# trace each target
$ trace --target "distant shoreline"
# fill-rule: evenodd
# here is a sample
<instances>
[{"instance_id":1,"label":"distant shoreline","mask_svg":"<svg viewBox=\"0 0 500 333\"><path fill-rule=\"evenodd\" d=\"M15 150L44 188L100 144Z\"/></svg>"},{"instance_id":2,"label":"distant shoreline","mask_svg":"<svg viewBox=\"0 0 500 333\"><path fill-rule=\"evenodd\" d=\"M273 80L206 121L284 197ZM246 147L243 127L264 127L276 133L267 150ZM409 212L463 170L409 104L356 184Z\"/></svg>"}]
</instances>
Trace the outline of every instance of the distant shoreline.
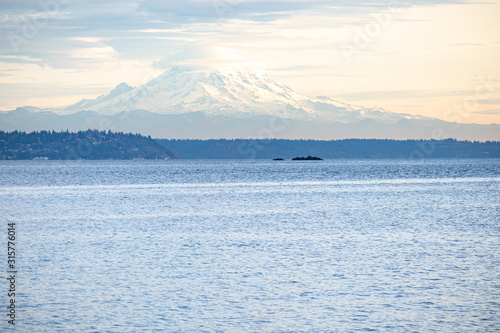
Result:
<instances>
[{"instance_id":1,"label":"distant shoreline","mask_svg":"<svg viewBox=\"0 0 500 333\"><path fill-rule=\"evenodd\" d=\"M181 159L274 159L278 157L289 160L297 156L307 156L308 154L326 159L406 159L417 160L437 158L500 158L500 141L473 142L469 141L461 141L453 139L435 140L413 140L369 139L320 140L254 139L219 139L205 140L155 139L161 144L177 154Z\"/></svg>"},{"instance_id":2,"label":"distant shoreline","mask_svg":"<svg viewBox=\"0 0 500 333\"><path fill-rule=\"evenodd\" d=\"M288 160L298 156L317 156L323 159L399 159L418 160L440 158L500 158L500 141L460 141L455 139L433 140L354 139L334 140L327 141L323 140L251 139L214 139L210 140L188 139L155 139L137 134L106 131L88 130L77 132L36 131L28 133L19 131L9 132L0 131L0 160L66 160L71 159L92 160L177 159L265 159L272 160L278 157Z\"/></svg>"}]
</instances>

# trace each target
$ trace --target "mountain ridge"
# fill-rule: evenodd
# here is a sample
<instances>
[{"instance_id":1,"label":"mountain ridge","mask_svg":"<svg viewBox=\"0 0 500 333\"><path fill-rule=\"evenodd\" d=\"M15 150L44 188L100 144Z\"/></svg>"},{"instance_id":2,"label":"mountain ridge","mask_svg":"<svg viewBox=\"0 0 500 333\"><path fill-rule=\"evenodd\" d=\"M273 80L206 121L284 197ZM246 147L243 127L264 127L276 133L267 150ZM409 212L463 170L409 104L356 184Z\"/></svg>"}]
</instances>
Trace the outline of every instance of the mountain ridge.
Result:
<instances>
[{"instance_id":1,"label":"mountain ridge","mask_svg":"<svg viewBox=\"0 0 500 333\"><path fill-rule=\"evenodd\" d=\"M220 66L209 71L188 67L174 67L141 86L132 87L124 83L118 85L109 93L92 100L86 100L58 109L41 109L34 107L19 108L10 112L0 112L0 130L70 130L74 131L92 129L136 132L163 138L196 139L245 138L316 139L322 140L350 138L400 139L436 139L453 138L461 140L500 140L500 125L459 124L428 117L395 113L379 108L366 108L341 102L325 97L309 97L296 92L275 80L264 72L243 66Z\"/></svg>"},{"instance_id":2,"label":"mountain ridge","mask_svg":"<svg viewBox=\"0 0 500 333\"><path fill-rule=\"evenodd\" d=\"M278 118L273 116L257 115L244 118L221 116L208 116L202 112L196 112L180 114L158 114L143 110L124 112L109 117L94 111L82 111L74 114L60 115L51 112L33 113L21 108L14 111L0 113L0 130L7 131L67 130L74 131L92 129L139 133L159 138L176 139L272 139L299 139L332 140L352 138L379 139L437 139L454 138L459 140L500 141L500 125L463 124L451 123L440 120L405 120L404 126L384 123L369 119L353 123L326 122L320 119L303 120ZM441 135L435 138L436 129L440 130Z\"/></svg>"},{"instance_id":3,"label":"mountain ridge","mask_svg":"<svg viewBox=\"0 0 500 333\"><path fill-rule=\"evenodd\" d=\"M243 117L254 115L268 115L290 119L310 119L319 118L331 121L350 123L369 118L388 123L395 122L401 118L418 119L425 117L390 112L377 107L367 108L337 101L324 96L310 97L296 92L292 89L280 83L263 71L245 66L216 66L208 71L195 68L178 66L173 67L157 77L138 87L131 87L124 83L119 84L109 93L92 100L84 99L72 105L52 110L56 114L69 114L81 111L94 111L110 116L126 111L143 110L161 114L177 114L201 111L210 116L224 116Z\"/></svg>"}]
</instances>

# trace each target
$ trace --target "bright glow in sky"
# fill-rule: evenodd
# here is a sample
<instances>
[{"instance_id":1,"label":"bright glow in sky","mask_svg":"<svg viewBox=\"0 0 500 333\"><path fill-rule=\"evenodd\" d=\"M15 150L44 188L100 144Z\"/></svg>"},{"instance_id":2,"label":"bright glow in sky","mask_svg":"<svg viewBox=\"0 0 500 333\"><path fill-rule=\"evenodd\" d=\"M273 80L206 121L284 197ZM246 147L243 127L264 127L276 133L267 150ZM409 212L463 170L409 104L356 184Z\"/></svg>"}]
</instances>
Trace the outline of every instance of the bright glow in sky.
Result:
<instances>
[{"instance_id":1,"label":"bright glow in sky","mask_svg":"<svg viewBox=\"0 0 500 333\"><path fill-rule=\"evenodd\" d=\"M448 0L390 1L254 0L207 0L167 1L153 0L131 1L4 0L0 4L0 110L9 110L22 106L55 107L74 103L83 98L94 98L109 91L122 82L137 86L153 78L176 64L202 65L232 62L252 62L268 70L271 75L298 92L313 96L322 95L345 102L370 107L377 106L395 112L418 114L457 122L500 123L500 5L500 1L458 1Z\"/></svg>"}]
</instances>

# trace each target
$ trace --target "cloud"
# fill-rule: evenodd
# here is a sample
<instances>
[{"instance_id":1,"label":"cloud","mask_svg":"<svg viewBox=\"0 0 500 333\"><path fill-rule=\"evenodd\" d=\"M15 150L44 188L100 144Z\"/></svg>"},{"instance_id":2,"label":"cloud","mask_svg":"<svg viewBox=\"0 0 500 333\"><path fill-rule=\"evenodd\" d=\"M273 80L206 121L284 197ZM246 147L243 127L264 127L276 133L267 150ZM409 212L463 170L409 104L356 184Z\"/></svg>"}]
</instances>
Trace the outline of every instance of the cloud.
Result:
<instances>
[{"instance_id":1,"label":"cloud","mask_svg":"<svg viewBox=\"0 0 500 333\"><path fill-rule=\"evenodd\" d=\"M221 24L229 20L244 20L255 23L271 22L295 16L299 13L319 14L326 15L332 18L349 15L364 15L385 10L390 7L395 5L400 8L408 8L418 6L427 6L443 4L464 3L469 1L457 0L438 0L400 1L376 0L362 0L358 1L346 0L270 0L266 1L258 0L195 0L173 1L142 0L137 11L149 19L158 23L180 25L199 23L217 23Z\"/></svg>"},{"instance_id":2,"label":"cloud","mask_svg":"<svg viewBox=\"0 0 500 333\"><path fill-rule=\"evenodd\" d=\"M488 110L484 110L475 112L476 114L489 115L500 115L500 109L490 109Z\"/></svg>"},{"instance_id":3,"label":"cloud","mask_svg":"<svg viewBox=\"0 0 500 333\"><path fill-rule=\"evenodd\" d=\"M107 41L111 40L111 38L93 37L74 37L69 39L72 39L70 40L80 41L88 43L99 43L103 41Z\"/></svg>"},{"instance_id":4,"label":"cloud","mask_svg":"<svg viewBox=\"0 0 500 333\"><path fill-rule=\"evenodd\" d=\"M9 63L41 63L43 59L37 58L31 58L30 56L20 55L0 55L0 62Z\"/></svg>"},{"instance_id":5,"label":"cloud","mask_svg":"<svg viewBox=\"0 0 500 333\"><path fill-rule=\"evenodd\" d=\"M500 98L495 98L497 99L487 99L479 100L478 102L479 104L488 105L500 105Z\"/></svg>"},{"instance_id":6,"label":"cloud","mask_svg":"<svg viewBox=\"0 0 500 333\"><path fill-rule=\"evenodd\" d=\"M160 19L170 18L176 21L180 20L183 22L213 22L228 19L250 19L254 18L257 21L262 21L265 14L269 20L275 17L279 17L285 13L292 13L301 10L312 9L320 7L325 7L332 1L279 1L275 0L267 1L231 0L205 0L165 1L145 0L140 3L139 11Z\"/></svg>"},{"instance_id":7,"label":"cloud","mask_svg":"<svg viewBox=\"0 0 500 333\"><path fill-rule=\"evenodd\" d=\"M78 59L92 59L107 60L111 60L116 59L117 52L113 48L109 46L104 46L102 47L94 47L78 49L71 52L71 57Z\"/></svg>"},{"instance_id":8,"label":"cloud","mask_svg":"<svg viewBox=\"0 0 500 333\"><path fill-rule=\"evenodd\" d=\"M241 62L246 60L237 49L222 46L197 44L191 44L183 49L182 51L166 56L154 63L154 67L165 69L174 66L182 65L183 66L209 66L227 63Z\"/></svg>"},{"instance_id":9,"label":"cloud","mask_svg":"<svg viewBox=\"0 0 500 333\"><path fill-rule=\"evenodd\" d=\"M455 96L460 96L469 95L474 92L470 90L443 90L439 91L435 90L380 90L378 91L360 91L349 93L345 93L339 94L339 96L348 100L373 100L396 99L404 99L436 97Z\"/></svg>"}]
</instances>

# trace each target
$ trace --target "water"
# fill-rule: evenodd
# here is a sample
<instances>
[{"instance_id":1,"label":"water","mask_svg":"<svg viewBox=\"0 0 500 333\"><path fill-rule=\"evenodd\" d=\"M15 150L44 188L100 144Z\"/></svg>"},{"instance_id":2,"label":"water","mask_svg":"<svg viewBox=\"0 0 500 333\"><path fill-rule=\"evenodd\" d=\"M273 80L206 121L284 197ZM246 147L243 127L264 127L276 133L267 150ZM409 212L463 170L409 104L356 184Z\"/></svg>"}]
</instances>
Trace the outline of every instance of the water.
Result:
<instances>
[{"instance_id":1,"label":"water","mask_svg":"<svg viewBox=\"0 0 500 333\"><path fill-rule=\"evenodd\" d=\"M20 332L135 332L143 331L181 332L462 332L467 331L492 332L500 330L500 237L500 160L436 160L425 162L393 161L322 161L318 162L226 161L0 161L0 202L2 223L16 222L18 255L18 319L16 330ZM0 302L7 305L7 284L3 281ZM0 330L9 329L4 310Z\"/></svg>"}]
</instances>

